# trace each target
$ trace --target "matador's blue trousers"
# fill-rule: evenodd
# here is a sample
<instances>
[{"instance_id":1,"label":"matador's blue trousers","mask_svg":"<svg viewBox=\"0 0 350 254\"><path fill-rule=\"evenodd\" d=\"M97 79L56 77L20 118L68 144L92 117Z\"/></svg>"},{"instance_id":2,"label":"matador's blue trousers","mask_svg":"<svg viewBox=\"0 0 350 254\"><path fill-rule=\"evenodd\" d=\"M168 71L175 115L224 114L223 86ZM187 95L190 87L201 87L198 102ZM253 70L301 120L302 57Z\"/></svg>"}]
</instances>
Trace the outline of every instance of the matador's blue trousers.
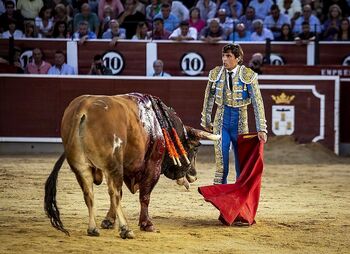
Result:
<instances>
[{"instance_id":1,"label":"matador's blue trousers","mask_svg":"<svg viewBox=\"0 0 350 254\"><path fill-rule=\"evenodd\" d=\"M225 106L224 110L222 130L222 146L223 166L224 170L222 184L227 184L227 178L229 171L229 153L230 145L231 141L234 153L235 159L236 178L237 180L240 174L240 170L238 156L238 146L237 142L238 138L238 134L239 112L239 108L233 107Z\"/></svg>"}]
</instances>

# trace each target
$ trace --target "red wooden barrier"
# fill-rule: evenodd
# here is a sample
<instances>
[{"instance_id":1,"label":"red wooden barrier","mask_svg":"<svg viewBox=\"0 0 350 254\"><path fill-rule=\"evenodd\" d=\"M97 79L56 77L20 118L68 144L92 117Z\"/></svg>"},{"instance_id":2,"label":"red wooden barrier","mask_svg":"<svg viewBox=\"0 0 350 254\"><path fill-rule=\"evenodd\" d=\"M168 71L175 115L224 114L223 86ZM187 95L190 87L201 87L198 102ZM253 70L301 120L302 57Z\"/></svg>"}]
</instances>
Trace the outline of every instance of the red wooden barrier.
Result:
<instances>
[{"instance_id":1,"label":"red wooden barrier","mask_svg":"<svg viewBox=\"0 0 350 254\"><path fill-rule=\"evenodd\" d=\"M0 80L0 137L59 137L60 122L64 109L73 98L83 94L102 94L111 95L132 92L138 92L152 94L158 96L168 105L174 108L185 124L200 128L199 124L204 92L206 84L206 78L173 78L169 79L114 77L104 78L74 77L59 78L55 77L23 76L2 76ZM336 152L338 151L338 144L337 103L334 96L338 94L335 78L325 78L283 77L264 76L260 78L261 89L265 104L266 117L268 122L268 130L271 136L280 131L288 131L301 142L318 141ZM286 115L290 124L289 129L283 126L283 121L279 112L274 109L279 106L294 112L292 115ZM289 96L296 96L289 104L277 104L271 96L281 96L282 92ZM250 117L251 131L255 130L254 118ZM280 129L275 131L278 124Z\"/></svg>"}]
</instances>

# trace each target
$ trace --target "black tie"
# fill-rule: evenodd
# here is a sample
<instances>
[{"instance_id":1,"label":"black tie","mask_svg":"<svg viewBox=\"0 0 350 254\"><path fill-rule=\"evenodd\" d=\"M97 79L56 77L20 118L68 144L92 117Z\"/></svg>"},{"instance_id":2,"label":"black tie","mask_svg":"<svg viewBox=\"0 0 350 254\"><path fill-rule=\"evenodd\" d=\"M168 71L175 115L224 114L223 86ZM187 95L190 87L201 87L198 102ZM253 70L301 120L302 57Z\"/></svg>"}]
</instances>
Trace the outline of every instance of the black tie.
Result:
<instances>
[{"instance_id":1,"label":"black tie","mask_svg":"<svg viewBox=\"0 0 350 254\"><path fill-rule=\"evenodd\" d=\"M229 78L229 87L232 92L233 90L232 76L233 72L228 72Z\"/></svg>"}]
</instances>

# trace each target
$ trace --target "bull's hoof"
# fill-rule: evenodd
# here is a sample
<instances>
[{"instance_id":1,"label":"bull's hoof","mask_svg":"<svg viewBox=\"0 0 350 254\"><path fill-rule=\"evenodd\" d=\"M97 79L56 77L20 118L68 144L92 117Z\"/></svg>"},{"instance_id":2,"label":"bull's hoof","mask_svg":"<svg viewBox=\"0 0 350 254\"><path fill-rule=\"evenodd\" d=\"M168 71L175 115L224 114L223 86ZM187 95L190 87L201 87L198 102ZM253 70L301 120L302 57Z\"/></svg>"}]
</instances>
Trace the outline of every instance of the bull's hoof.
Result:
<instances>
[{"instance_id":1,"label":"bull's hoof","mask_svg":"<svg viewBox=\"0 0 350 254\"><path fill-rule=\"evenodd\" d=\"M87 231L87 235L90 236L100 236L99 230L96 228L92 228L94 229L88 229Z\"/></svg>"},{"instance_id":2,"label":"bull's hoof","mask_svg":"<svg viewBox=\"0 0 350 254\"><path fill-rule=\"evenodd\" d=\"M135 237L135 236L132 230L127 228L126 226L122 226L121 229L120 233L119 233L121 238L124 239L134 239Z\"/></svg>"},{"instance_id":3,"label":"bull's hoof","mask_svg":"<svg viewBox=\"0 0 350 254\"><path fill-rule=\"evenodd\" d=\"M113 229L115 227L115 223L114 223L107 219L104 219L101 224L101 227L104 229Z\"/></svg>"},{"instance_id":4,"label":"bull's hoof","mask_svg":"<svg viewBox=\"0 0 350 254\"><path fill-rule=\"evenodd\" d=\"M152 225L147 225L143 226L140 226L140 230L148 232L156 232L156 230L154 226Z\"/></svg>"}]
</instances>

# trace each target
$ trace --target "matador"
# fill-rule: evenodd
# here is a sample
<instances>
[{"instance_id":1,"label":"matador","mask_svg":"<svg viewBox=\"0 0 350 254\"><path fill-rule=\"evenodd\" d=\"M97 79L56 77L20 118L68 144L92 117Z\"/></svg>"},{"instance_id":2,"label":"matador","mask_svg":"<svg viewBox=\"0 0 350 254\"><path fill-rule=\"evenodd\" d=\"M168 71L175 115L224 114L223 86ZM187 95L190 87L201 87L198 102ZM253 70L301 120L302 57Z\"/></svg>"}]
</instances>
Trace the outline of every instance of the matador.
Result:
<instances>
[{"instance_id":1,"label":"matador","mask_svg":"<svg viewBox=\"0 0 350 254\"><path fill-rule=\"evenodd\" d=\"M229 154L230 144L232 143L235 159L236 179L240 176L240 167L238 161L237 139L239 134L245 134L249 132L248 127L248 115L247 108L249 104L252 104L254 109L255 121L259 139L263 142L267 142L267 128L262 97L259 89L257 73L243 65L243 52L241 48L238 44L228 44L222 48L222 66L218 66L211 70L209 74L209 78L205 92L201 121L201 126L208 131L212 131L213 133L222 136L219 140L214 142L216 166L216 170L214 180L214 184L226 184L229 171ZM214 102L217 106L214 121L212 122L211 118Z\"/></svg>"}]
</instances>

